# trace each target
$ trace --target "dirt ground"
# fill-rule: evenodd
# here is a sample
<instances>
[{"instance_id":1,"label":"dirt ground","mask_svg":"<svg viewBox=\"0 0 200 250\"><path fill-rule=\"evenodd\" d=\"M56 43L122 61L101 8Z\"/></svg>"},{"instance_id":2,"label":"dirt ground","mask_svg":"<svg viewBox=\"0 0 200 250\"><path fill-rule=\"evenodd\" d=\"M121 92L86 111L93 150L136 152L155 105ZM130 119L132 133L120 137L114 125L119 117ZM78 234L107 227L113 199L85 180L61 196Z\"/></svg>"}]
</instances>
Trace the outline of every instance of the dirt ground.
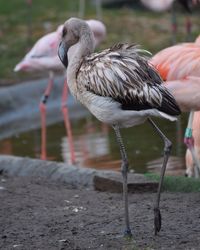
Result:
<instances>
[{"instance_id":1,"label":"dirt ground","mask_svg":"<svg viewBox=\"0 0 200 250\"><path fill-rule=\"evenodd\" d=\"M73 189L63 184L55 183L38 178L36 179L24 177L7 177L0 175L0 250L7 250L15 249L20 250L62 250L67 249L72 250L101 249L105 250L110 249L119 250L117 249L130 250L143 249L147 250L154 249L167 249L165 250L178 249L200 249L200 193L162 193L161 210L163 219L162 224L162 229L158 236L154 236L153 231L153 212L152 210L155 194L130 194L130 215L133 234L133 240L128 240L122 237L124 224L123 215L122 194L105 193L88 190L81 190Z\"/></svg>"}]
</instances>

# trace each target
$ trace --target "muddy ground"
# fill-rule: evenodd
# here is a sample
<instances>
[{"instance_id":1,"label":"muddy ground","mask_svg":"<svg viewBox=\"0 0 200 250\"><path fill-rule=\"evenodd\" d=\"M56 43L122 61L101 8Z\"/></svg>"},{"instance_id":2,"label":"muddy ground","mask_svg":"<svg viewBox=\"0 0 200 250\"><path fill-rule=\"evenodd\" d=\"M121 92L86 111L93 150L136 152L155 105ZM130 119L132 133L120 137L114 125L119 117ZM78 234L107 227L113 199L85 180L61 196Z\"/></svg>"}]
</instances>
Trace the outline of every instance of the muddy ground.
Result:
<instances>
[{"instance_id":1,"label":"muddy ground","mask_svg":"<svg viewBox=\"0 0 200 250\"><path fill-rule=\"evenodd\" d=\"M40 178L35 179L24 177L8 177L0 175L0 249L5 250L17 249L18 250L48 250L67 249L71 250L100 249L112 249L116 250L121 249L144 249L148 250L153 249L177 249L200 249L200 193L164 193L162 196L161 208L163 220L162 229L158 236L153 236L153 212L152 210L155 194L130 194L130 210L131 224L133 232L133 240L128 240L122 237L124 224L122 194L105 193L88 190L81 190L73 189L65 185L44 180Z\"/></svg>"}]
</instances>

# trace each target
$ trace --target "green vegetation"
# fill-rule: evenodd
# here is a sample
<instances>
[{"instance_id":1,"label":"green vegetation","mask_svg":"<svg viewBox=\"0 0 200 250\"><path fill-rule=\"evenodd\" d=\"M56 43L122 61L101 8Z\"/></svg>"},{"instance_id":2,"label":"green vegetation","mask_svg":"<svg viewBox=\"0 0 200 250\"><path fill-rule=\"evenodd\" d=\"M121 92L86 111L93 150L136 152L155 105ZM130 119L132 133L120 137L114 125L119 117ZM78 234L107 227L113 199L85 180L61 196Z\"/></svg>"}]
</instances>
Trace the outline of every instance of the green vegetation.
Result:
<instances>
[{"instance_id":1,"label":"green vegetation","mask_svg":"<svg viewBox=\"0 0 200 250\"><path fill-rule=\"evenodd\" d=\"M200 180L198 179L191 178L187 178L183 176L165 176L163 185L163 189L164 191L177 192L200 192ZM150 173L144 175L150 179L158 181L160 177L159 175L155 174L148 174Z\"/></svg>"},{"instance_id":2,"label":"green vegetation","mask_svg":"<svg viewBox=\"0 0 200 250\"><path fill-rule=\"evenodd\" d=\"M10 1L0 0L0 52L1 56L0 65L0 84L9 84L21 81L30 77L30 75L21 74L17 74L12 71L15 65L25 54L29 50L36 40L46 33L55 30L58 25L62 23L71 16L78 16L78 10L79 0L61 0L57 1L53 0L34 0L31 9L27 4L27 0L14 0ZM120 41L138 43L143 45L143 47L149 50L153 53L171 44L170 23L170 13L164 13L158 14L148 11L144 11L140 9L120 8L122 9L103 9L103 20L107 26L108 34L107 39L100 47L104 48ZM185 30L184 25L185 19L184 15L179 13L178 18L179 26L178 41L185 41ZM95 7L88 0L87 2L85 17L87 19L96 17ZM192 39L199 33L198 29L200 25L200 20L197 14L192 16L193 24L193 30ZM31 23L31 36L29 36L30 32L28 31L29 23Z\"/></svg>"}]
</instances>

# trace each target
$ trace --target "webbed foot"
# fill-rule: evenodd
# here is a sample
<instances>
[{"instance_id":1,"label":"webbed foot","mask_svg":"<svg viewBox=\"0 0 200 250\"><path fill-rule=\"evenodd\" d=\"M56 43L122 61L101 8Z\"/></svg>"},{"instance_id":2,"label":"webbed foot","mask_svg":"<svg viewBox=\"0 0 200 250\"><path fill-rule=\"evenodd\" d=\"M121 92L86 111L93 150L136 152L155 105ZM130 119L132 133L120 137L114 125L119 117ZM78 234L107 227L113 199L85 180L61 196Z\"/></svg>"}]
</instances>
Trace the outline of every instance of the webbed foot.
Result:
<instances>
[{"instance_id":1,"label":"webbed foot","mask_svg":"<svg viewBox=\"0 0 200 250\"><path fill-rule=\"evenodd\" d=\"M156 236L159 231L160 231L161 227L161 216L160 209L158 208L154 208L154 224L155 234Z\"/></svg>"},{"instance_id":2,"label":"webbed foot","mask_svg":"<svg viewBox=\"0 0 200 250\"><path fill-rule=\"evenodd\" d=\"M132 233L130 227L128 230L127 228L124 232L124 237L128 238L132 238Z\"/></svg>"}]
</instances>

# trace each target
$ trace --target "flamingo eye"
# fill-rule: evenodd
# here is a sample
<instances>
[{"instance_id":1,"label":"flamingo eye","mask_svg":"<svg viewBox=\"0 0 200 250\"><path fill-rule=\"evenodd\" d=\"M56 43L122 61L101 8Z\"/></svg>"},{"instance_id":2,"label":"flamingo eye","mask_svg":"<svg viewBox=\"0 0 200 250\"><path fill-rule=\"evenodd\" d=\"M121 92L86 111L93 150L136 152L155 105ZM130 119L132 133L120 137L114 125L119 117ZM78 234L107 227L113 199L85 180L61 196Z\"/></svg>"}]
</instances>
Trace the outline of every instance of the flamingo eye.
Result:
<instances>
[{"instance_id":1,"label":"flamingo eye","mask_svg":"<svg viewBox=\"0 0 200 250\"><path fill-rule=\"evenodd\" d=\"M66 27L64 27L62 33L62 37L63 37L67 34L67 30Z\"/></svg>"}]
</instances>

